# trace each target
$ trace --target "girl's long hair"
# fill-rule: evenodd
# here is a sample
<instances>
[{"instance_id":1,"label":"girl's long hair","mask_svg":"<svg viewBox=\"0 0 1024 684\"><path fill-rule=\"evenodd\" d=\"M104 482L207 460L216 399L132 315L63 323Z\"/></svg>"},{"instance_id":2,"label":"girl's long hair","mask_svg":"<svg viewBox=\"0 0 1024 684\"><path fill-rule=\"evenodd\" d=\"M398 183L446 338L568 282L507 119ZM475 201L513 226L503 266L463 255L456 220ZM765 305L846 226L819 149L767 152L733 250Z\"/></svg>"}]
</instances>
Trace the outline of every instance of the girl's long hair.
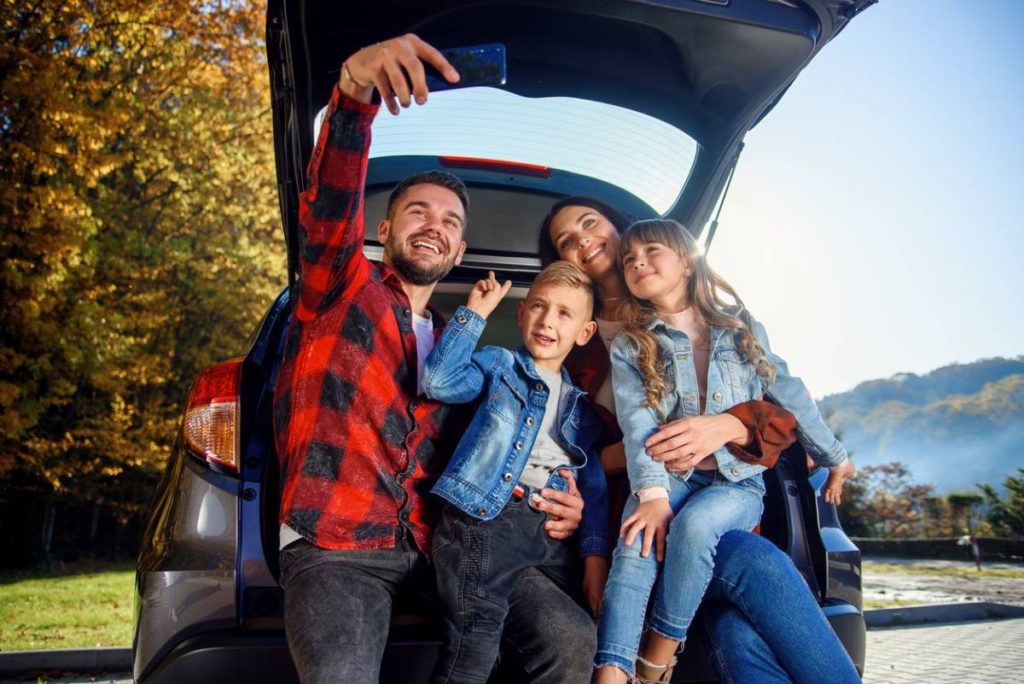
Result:
<instances>
[{"instance_id":1,"label":"girl's long hair","mask_svg":"<svg viewBox=\"0 0 1024 684\"><path fill-rule=\"evenodd\" d=\"M737 345L748 362L754 365L757 373L769 383L774 382L775 368L767 359L764 350L751 331L743 302L732 287L708 265L703 253L687 229L676 221L661 219L652 219L635 222L622 233L618 267L624 279L622 258L634 244L661 243L679 254L692 269L686 288L687 299L698 320L708 326L732 330ZM657 340L648 328L658 317L658 313L649 302L636 298L630 291L620 305L619 314L623 323L622 332L637 348L637 362L644 380L646 405L661 413L660 405L667 389Z\"/></svg>"}]
</instances>

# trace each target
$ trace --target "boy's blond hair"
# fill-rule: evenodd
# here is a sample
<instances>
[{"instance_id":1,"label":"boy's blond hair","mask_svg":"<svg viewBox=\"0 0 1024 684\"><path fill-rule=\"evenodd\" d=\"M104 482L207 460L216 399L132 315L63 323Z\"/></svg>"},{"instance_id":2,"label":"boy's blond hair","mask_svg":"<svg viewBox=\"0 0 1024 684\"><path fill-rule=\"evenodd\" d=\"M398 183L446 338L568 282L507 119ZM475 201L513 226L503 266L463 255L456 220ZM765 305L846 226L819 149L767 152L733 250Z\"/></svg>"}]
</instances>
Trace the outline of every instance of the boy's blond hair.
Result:
<instances>
[{"instance_id":1,"label":"boy's blond hair","mask_svg":"<svg viewBox=\"0 0 1024 684\"><path fill-rule=\"evenodd\" d=\"M595 298L593 281L575 265L567 261L555 261L542 270L535 278L530 287L531 292L535 287L551 285L563 286L581 290L585 293L588 303L587 311L588 319L593 319Z\"/></svg>"}]
</instances>

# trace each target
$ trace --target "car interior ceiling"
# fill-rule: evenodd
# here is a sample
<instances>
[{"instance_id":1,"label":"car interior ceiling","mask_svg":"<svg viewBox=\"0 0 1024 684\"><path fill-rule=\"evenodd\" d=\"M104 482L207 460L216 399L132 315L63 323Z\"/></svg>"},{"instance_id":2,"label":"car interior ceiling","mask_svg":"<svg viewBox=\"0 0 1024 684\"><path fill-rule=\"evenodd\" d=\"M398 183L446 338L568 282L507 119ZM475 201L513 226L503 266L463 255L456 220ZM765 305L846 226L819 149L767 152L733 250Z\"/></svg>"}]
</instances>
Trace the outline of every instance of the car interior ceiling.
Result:
<instances>
[{"instance_id":1,"label":"car interior ceiling","mask_svg":"<svg viewBox=\"0 0 1024 684\"><path fill-rule=\"evenodd\" d=\"M722 8L696 4L686 11L650 3L593 3L588 0L573 0L554 3L525 1L484 3L461 0L431 3L434 13L424 18L425 5L394 0L362 4L305 1L287 6L290 38L294 47L302 34L307 39L295 64L296 78L304 87L297 98L297 118L309 121L328 98L343 59L355 49L411 30L440 48L501 41L508 48L508 79L505 89L530 98L555 95L596 100L641 111L678 127L697 139L703 150L694 169L694 178L709 177L722 150L790 80L812 52L818 27L813 15L797 8L761 0L733 0L727 19L713 15ZM682 208L696 201L702 183L690 184L678 201ZM301 132L303 155L312 147L311 133Z\"/></svg>"}]
</instances>

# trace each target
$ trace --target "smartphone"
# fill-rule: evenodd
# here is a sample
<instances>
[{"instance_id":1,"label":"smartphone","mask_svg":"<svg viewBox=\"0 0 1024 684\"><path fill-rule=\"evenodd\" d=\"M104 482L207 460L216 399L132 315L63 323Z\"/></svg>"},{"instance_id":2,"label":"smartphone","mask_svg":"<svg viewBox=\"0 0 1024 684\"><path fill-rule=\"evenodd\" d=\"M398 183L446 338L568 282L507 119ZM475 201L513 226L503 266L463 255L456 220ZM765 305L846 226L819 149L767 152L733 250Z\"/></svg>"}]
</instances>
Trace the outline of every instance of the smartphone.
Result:
<instances>
[{"instance_id":1,"label":"smartphone","mask_svg":"<svg viewBox=\"0 0 1024 684\"><path fill-rule=\"evenodd\" d=\"M461 79L453 84L444 79L437 71L428 65L426 69L426 79L428 88L432 92L457 88L488 85L493 86L505 84L507 78L505 45L498 43L447 49L441 51L450 64L459 72Z\"/></svg>"}]
</instances>

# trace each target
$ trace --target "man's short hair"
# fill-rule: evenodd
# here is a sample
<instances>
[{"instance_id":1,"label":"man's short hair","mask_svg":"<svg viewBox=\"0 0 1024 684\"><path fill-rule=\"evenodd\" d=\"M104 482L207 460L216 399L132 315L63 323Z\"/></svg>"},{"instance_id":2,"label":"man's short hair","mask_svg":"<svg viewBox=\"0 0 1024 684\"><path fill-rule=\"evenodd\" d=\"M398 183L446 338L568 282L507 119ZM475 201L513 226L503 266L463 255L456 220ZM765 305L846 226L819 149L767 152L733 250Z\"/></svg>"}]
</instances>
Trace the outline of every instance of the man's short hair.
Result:
<instances>
[{"instance_id":1,"label":"man's short hair","mask_svg":"<svg viewBox=\"0 0 1024 684\"><path fill-rule=\"evenodd\" d=\"M590 319L594 317L594 306L595 300L593 280L572 263L565 261L555 261L542 270L534 279L531 285L531 290L536 287L552 285L568 287L583 290L590 303L588 314Z\"/></svg>"},{"instance_id":2,"label":"man's short hair","mask_svg":"<svg viewBox=\"0 0 1024 684\"><path fill-rule=\"evenodd\" d=\"M389 196L386 217L388 221L393 220L396 207L404 194L412 186L423 184L430 184L442 187L450 190L458 197L462 205L465 216L463 223L463 231L468 222L469 206L469 199L467 187L461 179L449 172L438 170L432 170L418 173L408 176L398 183Z\"/></svg>"}]
</instances>

